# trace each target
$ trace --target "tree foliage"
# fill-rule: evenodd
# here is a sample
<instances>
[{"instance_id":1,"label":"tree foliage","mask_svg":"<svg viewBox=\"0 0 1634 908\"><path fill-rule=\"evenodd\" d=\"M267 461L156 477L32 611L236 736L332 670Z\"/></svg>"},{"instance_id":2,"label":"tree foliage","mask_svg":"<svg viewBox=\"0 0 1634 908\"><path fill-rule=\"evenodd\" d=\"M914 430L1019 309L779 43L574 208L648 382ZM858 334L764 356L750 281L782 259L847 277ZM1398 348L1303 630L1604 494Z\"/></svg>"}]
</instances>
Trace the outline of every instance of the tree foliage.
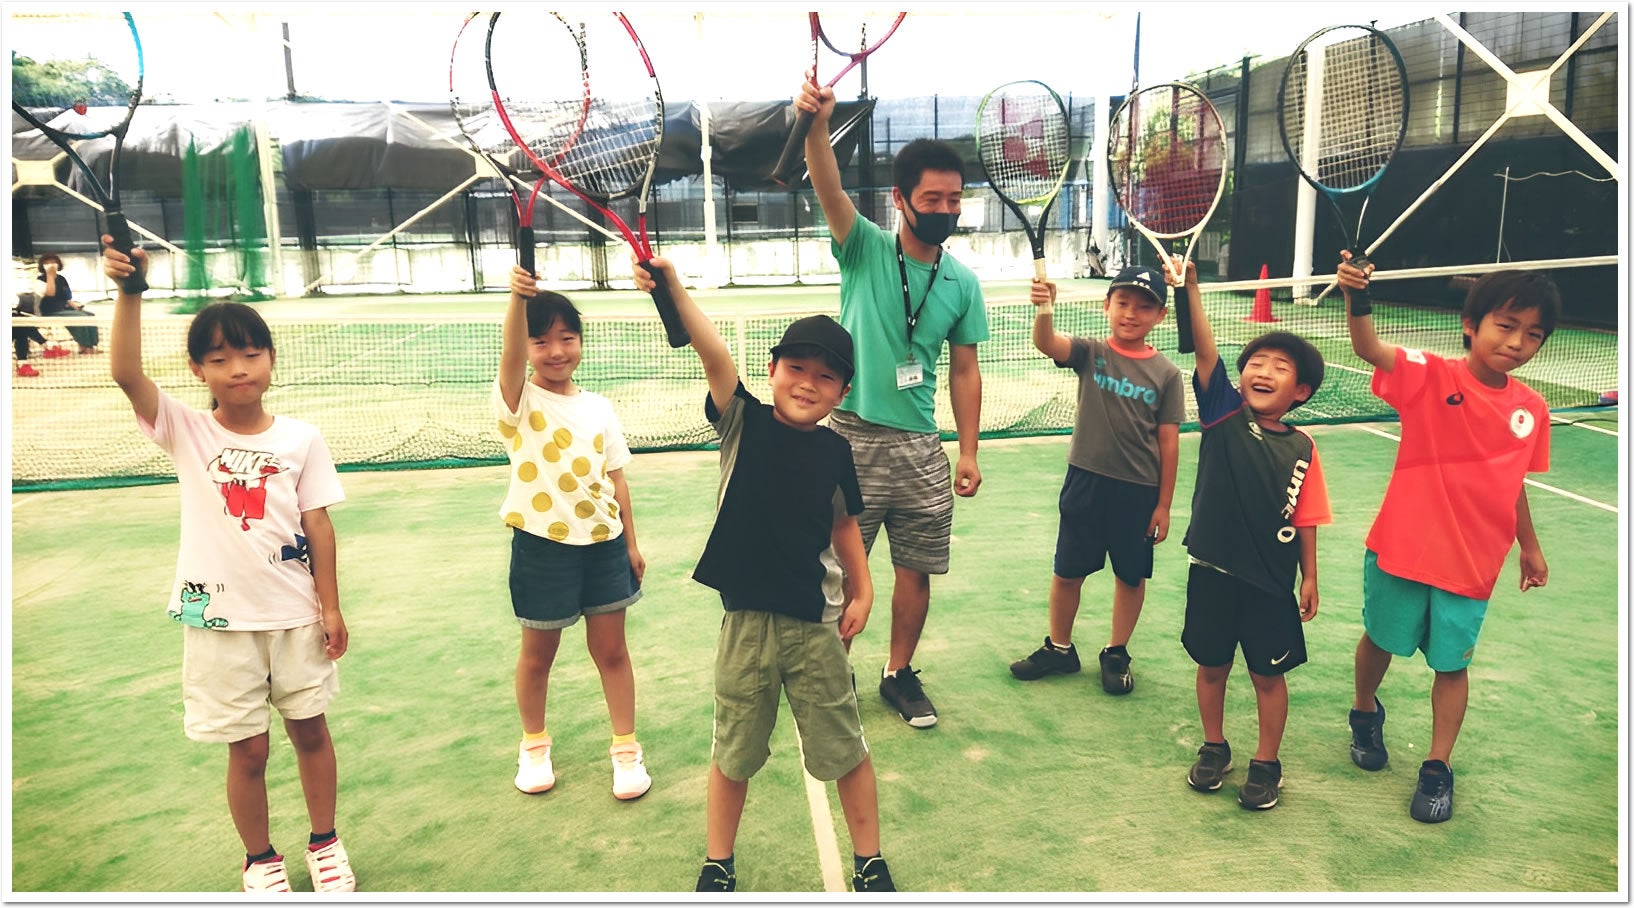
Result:
<instances>
[{"instance_id":1,"label":"tree foliage","mask_svg":"<svg viewBox=\"0 0 1634 908\"><path fill-rule=\"evenodd\" d=\"M12 57L12 98L16 103L29 108L65 108L81 102L89 106L124 106L130 102L132 87L120 74L93 60L59 60L39 61L14 53Z\"/></svg>"}]
</instances>

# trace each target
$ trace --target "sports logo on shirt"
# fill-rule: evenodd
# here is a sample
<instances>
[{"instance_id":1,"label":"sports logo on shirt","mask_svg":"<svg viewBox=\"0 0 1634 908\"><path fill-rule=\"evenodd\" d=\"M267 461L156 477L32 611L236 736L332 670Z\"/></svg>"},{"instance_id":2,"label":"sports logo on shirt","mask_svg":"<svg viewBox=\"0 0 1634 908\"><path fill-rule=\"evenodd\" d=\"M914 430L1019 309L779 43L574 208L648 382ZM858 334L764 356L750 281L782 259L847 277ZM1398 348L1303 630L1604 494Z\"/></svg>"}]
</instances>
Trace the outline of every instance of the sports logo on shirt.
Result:
<instances>
[{"instance_id":1,"label":"sports logo on shirt","mask_svg":"<svg viewBox=\"0 0 1634 908\"><path fill-rule=\"evenodd\" d=\"M274 453L243 449L223 448L220 453L207 467L207 472L217 485L224 499L225 514L239 519L240 528L247 532L250 528L250 521L264 519L267 492L266 483L269 478L285 470Z\"/></svg>"},{"instance_id":2,"label":"sports logo on shirt","mask_svg":"<svg viewBox=\"0 0 1634 908\"><path fill-rule=\"evenodd\" d=\"M1524 408L1518 408L1510 414L1509 424L1510 430L1517 438L1522 439L1529 437L1535 429L1536 420L1532 413Z\"/></svg>"}]
</instances>

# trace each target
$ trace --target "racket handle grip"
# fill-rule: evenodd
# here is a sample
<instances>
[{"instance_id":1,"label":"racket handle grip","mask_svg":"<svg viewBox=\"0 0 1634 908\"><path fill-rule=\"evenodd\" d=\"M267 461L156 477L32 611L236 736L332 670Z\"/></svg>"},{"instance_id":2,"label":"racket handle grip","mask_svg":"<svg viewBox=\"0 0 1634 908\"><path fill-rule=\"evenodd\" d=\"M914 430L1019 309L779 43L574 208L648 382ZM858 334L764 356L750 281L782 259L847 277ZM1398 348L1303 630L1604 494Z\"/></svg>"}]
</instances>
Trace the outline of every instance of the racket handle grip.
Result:
<instances>
[{"instance_id":1,"label":"racket handle grip","mask_svg":"<svg viewBox=\"0 0 1634 908\"><path fill-rule=\"evenodd\" d=\"M129 295L140 294L148 290L149 286L145 279L145 267L132 255L134 244L127 220L119 210L109 210L105 212L108 232L114 249L130 257L137 270L131 275L118 281L122 292Z\"/></svg>"},{"instance_id":2,"label":"racket handle grip","mask_svg":"<svg viewBox=\"0 0 1634 908\"><path fill-rule=\"evenodd\" d=\"M1372 312L1371 300L1369 291L1365 289L1350 289L1346 291L1349 302L1349 317L1361 317L1370 316ZM1365 270L1372 262L1363 254L1352 258L1349 264L1357 268Z\"/></svg>"},{"instance_id":3,"label":"racket handle grip","mask_svg":"<svg viewBox=\"0 0 1634 908\"><path fill-rule=\"evenodd\" d=\"M1178 347L1178 351L1183 354L1195 353L1195 346L1192 328L1190 298L1189 293L1185 286L1181 285L1174 288L1174 302Z\"/></svg>"},{"instance_id":4,"label":"racket handle grip","mask_svg":"<svg viewBox=\"0 0 1634 908\"><path fill-rule=\"evenodd\" d=\"M532 226L519 226L517 233L517 245L519 264L531 276L536 274L535 238Z\"/></svg>"},{"instance_id":5,"label":"racket handle grip","mask_svg":"<svg viewBox=\"0 0 1634 908\"><path fill-rule=\"evenodd\" d=\"M661 272L652 266L650 257L638 263L641 267L659 279L650 293L663 325L669 346L678 349L691 343L691 338L676 307L667 282Z\"/></svg>"},{"instance_id":6,"label":"racket handle grip","mask_svg":"<svg viewBox=\"0 0 1634 908\"><path fill-rule=\"evenodd\" d=\"M804 110L797 110L795 121L782 152L771 174L772 179L780 186L789 186L794 174L804 159L805 142L814 121L814 114Z\"/></svg>"}]
</instances>

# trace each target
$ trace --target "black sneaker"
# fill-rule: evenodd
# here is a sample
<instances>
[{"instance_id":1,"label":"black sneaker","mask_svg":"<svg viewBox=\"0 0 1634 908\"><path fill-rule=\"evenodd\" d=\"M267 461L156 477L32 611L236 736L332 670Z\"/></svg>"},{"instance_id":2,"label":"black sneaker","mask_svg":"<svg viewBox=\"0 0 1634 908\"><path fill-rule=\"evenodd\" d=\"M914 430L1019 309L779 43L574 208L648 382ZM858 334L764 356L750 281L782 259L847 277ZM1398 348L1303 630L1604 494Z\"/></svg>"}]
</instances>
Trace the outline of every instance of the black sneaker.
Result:
<instances>
[{"instance_id":1,"label":"black sneaker","mask_svg":"<svg viewBox=\"0 0 1634 908\"><path fill-rule=\"evenodd\" d=\"M1134 681L1130 669L1131 658L1125 649L1107 647L1100 652L1101 677L1104 690L1108 693L1118 695L1126 694L1133 690Z\"/></svg>"},{"instance_id":2,"label":"black sneaker","mask_svg":"<svg viewBox=\"0 0 1634 908\"><path fill-rule=\"evenodd\" d=\"M1198 757L1188 775L1188 783L1194 790L1206 793L1218 790L1222 785L1224 776L1232 769L1231 751L1228 742L1220 745L1205 743L1198 749Z\"/></svg>"},{"instance_id":3,"label":"black sneaker","mask_svg":"<svg viewBox=\"0 0 1634 908\"><path fill-rule=\"evenodd\" d=\"M1041 648L1024 658L1010 664L1010 671L1015 678L1025 681L1035 680L1051 674L1069 674L1081 671L1081 663L1075 647L1070 644L1065 652L1056 649L1047 635Z\"/></svg>"},{"instance_id":4,"label":"black sneaker","mask_svg":"<svg viewBox=\"0 0 1634 908\"><path fill-rule=\"evenodd\" d=\"M867 860L862 868L855 871L852 880L853 890L857 892L897 892L885 860L877 856Z\"/></svg>"},{"instance_id":5,"label":"black sneaker","mask_svg":"<svg viewBox=\"0 0 1634 908\"><path fill-rule=\"evenodd\" d=\"M1239 804L1246 809L1266 810L1275 807L1278 802L1278 798L1281 779L1280 761L1263 761L1254 759L1249 762L1248 778L1239 791Z\"/></svg>"},{"instance_id":6,"label":"black sneaker","mask_svg":"<svg viewBox=\"0 0 1634 908\"><path fill-rule=\"evenodd\" d=\"M1356 766L1368 771L1379 771L1388 764L1388 756L1382 736L1382 729L1386 714L1381 702L1375 696L1375 711L1369 713L1352 709L1349 714L1349 722L1352 733L1352 740L1350 748L1351 759Z\"/></svg>"},{"instance_id":7,"label":"black sneaker","mask_svg":"<svg viewBox=\"0 0 1634 908\"><path fill-rule=\"evenodd\" d=\"M1451 819L1454 782L1452 770L1443 762L1436 760L1427 760L1422 765L1419 772L1418 784L1410 804L1410 813L1413 819L1426 823L1438 823Z\"/></svg>"},{"instance_id":8,"label":"black sneaker","mask_svg":"<svg viewBox=\"0 0 1634 908\"><path fill-rule=\"evenodd\" d=\"M905 664L896 674L883 676L879 686L880 696L898 712L903 720L912 727L927 728L934 726L937 721L936 711L924 693L922 685L917 678L918 672Z\"/></svg>"},{"instance_id":9,"label":"black sneaker","mask_svg":"<svg viewBox=\"0 0 1634 908\"><path fill-rule=\"evenodd\" d=\"M735 874L731 873L722 865L714 861L706 861L703 866L698 879L695 891L702 892L731 892L736 890L736 881Z\"/></svg>"}]
</instances>

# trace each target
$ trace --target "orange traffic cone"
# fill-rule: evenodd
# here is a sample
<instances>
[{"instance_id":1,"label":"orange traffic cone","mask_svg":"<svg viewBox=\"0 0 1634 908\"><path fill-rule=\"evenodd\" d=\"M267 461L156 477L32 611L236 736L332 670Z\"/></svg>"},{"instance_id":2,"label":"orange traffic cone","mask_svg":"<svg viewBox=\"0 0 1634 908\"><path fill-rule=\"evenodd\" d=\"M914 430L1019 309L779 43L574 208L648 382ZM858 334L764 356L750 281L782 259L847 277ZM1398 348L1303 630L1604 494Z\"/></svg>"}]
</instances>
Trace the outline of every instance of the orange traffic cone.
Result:
<instances>
[{"instance_id":1,"label":"orange traffic cone","mask_svg":"<svg viewBox=\"0 0 1634 908\"><path fill-rule=\"evenodd\" d=\"M1266 287L1261 287L1255 291L1252 313L1246 321L1262 323L1269 323L1279 321L1272 315L1270 290ZM1268 264L1262 264L1260 278L1262 282L1269 279Z\"/></svg>"}]
</instances>

